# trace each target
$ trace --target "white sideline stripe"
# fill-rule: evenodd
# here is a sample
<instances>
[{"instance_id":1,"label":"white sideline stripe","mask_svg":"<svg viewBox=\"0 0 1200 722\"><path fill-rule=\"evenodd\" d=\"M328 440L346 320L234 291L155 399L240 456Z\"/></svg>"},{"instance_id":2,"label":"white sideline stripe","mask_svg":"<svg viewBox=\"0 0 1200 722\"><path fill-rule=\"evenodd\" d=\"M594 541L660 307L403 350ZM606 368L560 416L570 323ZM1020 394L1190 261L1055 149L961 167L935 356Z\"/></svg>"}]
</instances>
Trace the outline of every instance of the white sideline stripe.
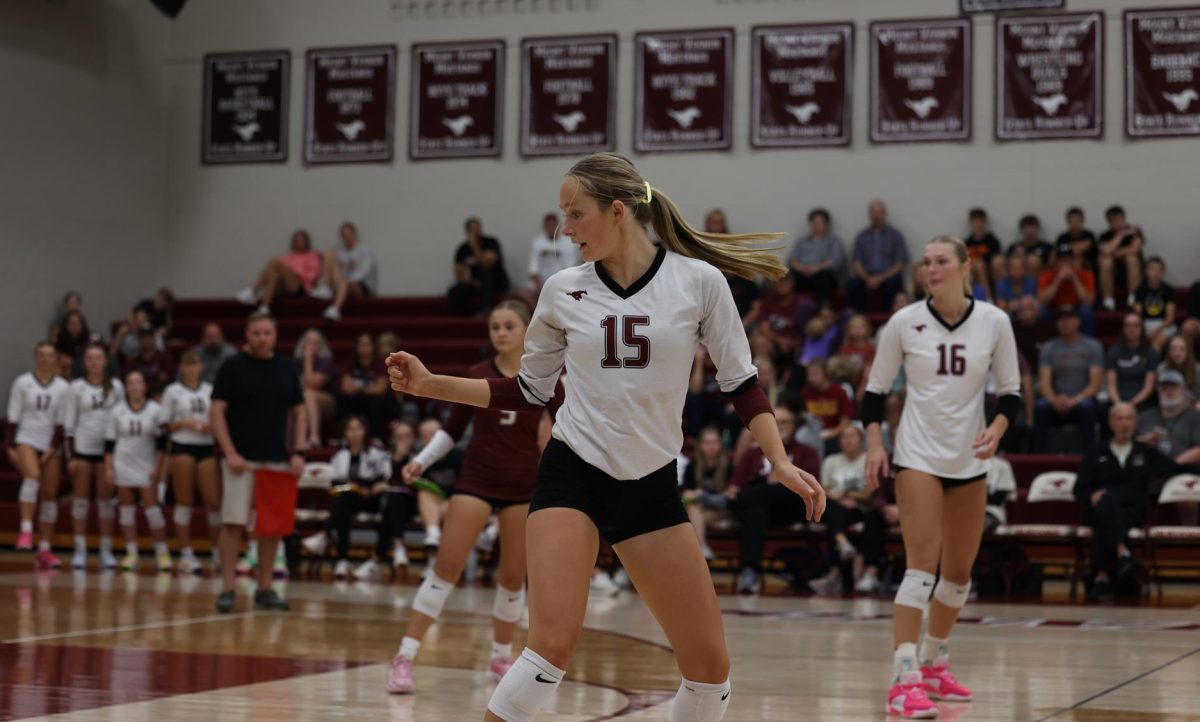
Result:
<instances>
[{"instance_id":1,"label":"white sideline stripe","mask_svg":"<svg viewBox=\"0 0 1200 722\"><path fill-rule=\"evenodd\" d=\"M240 613L220 614L201 617L188 618L114 627L80 630L75 631L22 637L0 640L0 644L18 644L49 640L93 636L107 634L181 626L242 618L254 615L254 610Z\"/></svg>"}]
</instances>

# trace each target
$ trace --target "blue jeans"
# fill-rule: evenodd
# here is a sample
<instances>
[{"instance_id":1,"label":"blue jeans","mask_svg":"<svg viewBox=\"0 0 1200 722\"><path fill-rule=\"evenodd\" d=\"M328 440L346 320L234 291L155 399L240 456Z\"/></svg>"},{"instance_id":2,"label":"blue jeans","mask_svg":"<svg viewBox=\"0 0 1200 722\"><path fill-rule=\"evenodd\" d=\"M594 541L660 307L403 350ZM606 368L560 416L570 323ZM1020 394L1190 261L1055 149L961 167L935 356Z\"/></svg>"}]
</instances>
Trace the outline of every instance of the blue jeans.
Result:
<instances>
[{"instance_id":1,"label":"blue jeans","mask_svg":"<svg viewBox=\"0 0 1200 722\"><path fill-rule=\"evenodd\" d=\"M1077 425L1080 429L1084 452L1093 445L1095 438L1098 406L1095 399L1086 399L1081 401L1065 414L1057 413L1048 399L1039 399L1035 406L1035 424L1032 450L1036 453L1046 453L1048 449L1048 434L1051 426L1060 426L1069 423Z\"/></svg>"},{"instance_id":2,"label":"blue jeans","mask_svg":"<svg viewBox=\"0 0 1200 722\"><path fill-rule=\"evenodd\" d=\"M861 312L866 311L868 290L865 280L857 276L853 276L847 283L847 293L851 306ZM877 291L880 297L883 311L890 311L895 296L902 289L902 275L897 275L889 278L880 285Z\"/></svg>"}]
</instances>

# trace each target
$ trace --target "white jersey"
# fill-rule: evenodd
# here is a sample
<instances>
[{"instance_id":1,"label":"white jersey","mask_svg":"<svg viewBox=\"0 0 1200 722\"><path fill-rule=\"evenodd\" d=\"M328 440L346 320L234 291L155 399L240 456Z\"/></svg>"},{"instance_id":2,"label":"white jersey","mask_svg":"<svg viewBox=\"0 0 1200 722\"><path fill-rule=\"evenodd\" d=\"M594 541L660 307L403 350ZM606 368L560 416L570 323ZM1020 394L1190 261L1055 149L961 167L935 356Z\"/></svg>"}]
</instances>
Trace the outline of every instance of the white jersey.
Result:
<instances>
[{"instance_id":1,"label":"white jersey","mask_svg":"<svg viewBox=\"0 0 1200 722\"><path fill-rule=\"evenodd\" d=\"M206 425L209 423L209 413L211 406L212 385L204 381L194 389L181 382L174 382L167 386L162 397L162 408L164 415L164 423L171 423L191 419L199 420ZM211 445L215 442L212 433L181 428L172 432L170 438L173 443L191 445Z\"/></svg>"},{"instance_id":2,"label":"white jersey","mask_svg":"<svg viewBox=\"0 0 1200 722\"><path fill-rule=\"evenodd\" d=\"M64 423L66 434L74 439L74 449L76 453L91 456L99 456L104 454L106 434L111 412L117 405L124 403L124 391L122 383L116 379L111 379L111 389L106 393L103 385L92 385L84 377L71 382L67 409Z\"/></svg>"},{"instance_id":3,"label":"white jersey","mask_svg":"<svg viewBox=\"0 0 1200 722\"><path fill-rule=\"evenodd\" d=\"M976 459L972 443L985 427L984 390L989 369L994 369L998 395L1018 395L1021 388L1015 341L1010 320L1004 312L990 304L972 301L962 319L953 326L946 324L927 302L914 303L895 313L884 326L869 377L867 392L889 394L898 371L904 367L907 395L896 439L894 464L946 478L965 479L986 475L989 467L987 460Z\"/></svg>"},{"instance_id":4,"label":"white jersey","mask_svg":"<svg viewBox=\"0 0 1200 722\"><path fill-rule=\"evenodd\" d=\"M131 487L145 487L151 485L155 471L155 459L164 422L162 408L150 399L135 411L127 401L112 409L106 440L115 444L112 450L116 485Z\"/></svg>"},{"instance_id":5,"label":"white jersey","mask_svg":"<svg viewBox=\"0 0 1200 722\"><path fill-rule=\"evenodd\" d=\"M42 385L33 372L27 372L20 375L12 384L7 413L8 422L17 425L15 444L31 446L43 453L51 447L56 427L64 423L70 387L67 381L57 375L46 385Z\"/></svg>"},{"instance_id":6,"label":"white jersey","mask_svg":"<svg viewBox=\"0 0 1200 722\"><path fill-rule=\"evenodd\" d=\"M532 276L536 275L544 283L549 277L562 270L578 265L580 261L578 248L566 238L560 236L555 241L543 233L533 239L530 252L530 259L528 273Z\"/></svg>"},{"instance_id":7,"label":"white jersey","mask_svg":"<svg viewBox=\"0 0 1200 722\"><path fill-rule=\"evenodd\" d=\"M681 415L696 347L703 343L716 366L720 390L731 393L756 377L748 341L724 275L713 266L660 248L649 270L626 290L620 288L598 263L588 263L559 272L546 281L526 336L525 353L518 379L527 402L544 406L553 396L557 379L565 366L569 383L565 383L565 403L557 414L552 434L588 463L618 479L638 479L673 462L682 447Z\"/></svg>"},{"instance_id":8,"label":"white jersey","mask_svg":"<svg viewBox=\"0 0 1200 722\"><path fill-rule=\"evenodd\" d=\"M333 469L333 478L335 482L352 482L368 485L389 480L392 474L391 456L387 451L375 446L367 446L357 457L348 449L342 449L335 453L330 463Z\"/></svg>"}]
</instances>

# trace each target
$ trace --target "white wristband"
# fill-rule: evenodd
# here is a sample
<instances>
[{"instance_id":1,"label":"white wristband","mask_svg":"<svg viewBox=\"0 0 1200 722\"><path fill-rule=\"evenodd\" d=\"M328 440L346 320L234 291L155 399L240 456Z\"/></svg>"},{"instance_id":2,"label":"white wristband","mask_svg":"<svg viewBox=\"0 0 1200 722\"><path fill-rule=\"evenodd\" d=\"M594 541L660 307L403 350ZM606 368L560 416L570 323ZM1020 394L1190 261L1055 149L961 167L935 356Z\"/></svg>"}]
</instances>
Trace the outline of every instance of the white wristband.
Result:
<instances>
[{"instance_id":1,"label":"white wristband","mask_svg":"<svg viewBox=\"0 0 1200 722\"><path fill-rule=\"evenodd\" d=\"M428 469L447 455L456 446L453 438L443 430L438 430L429 443L419 452L414 461L421 464L424 469Z\"/></svg>"}]
</instances>

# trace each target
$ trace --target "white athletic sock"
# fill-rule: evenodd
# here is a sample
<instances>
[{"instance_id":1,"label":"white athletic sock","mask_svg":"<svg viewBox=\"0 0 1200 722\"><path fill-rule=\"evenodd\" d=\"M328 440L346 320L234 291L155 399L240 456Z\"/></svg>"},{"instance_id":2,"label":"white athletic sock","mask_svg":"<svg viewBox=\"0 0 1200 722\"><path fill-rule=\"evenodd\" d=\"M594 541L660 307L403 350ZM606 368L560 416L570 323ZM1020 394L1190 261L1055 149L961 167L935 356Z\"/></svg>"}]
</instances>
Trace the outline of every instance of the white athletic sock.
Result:
<instances>
[{"instance_id":1,"label":"white athletic sock","mask_svg":"<svg viewBox=\"0 0 1200 722\"><path fill-rule=\"evenodd\" d=\"M154 549L156 556L163 556L169 554L169 548L167 542L154 542Z\"/></svg>"},{"instance_id":2,"label":"white athletic sock","mask_svg":"<svg viewBox=\"0 0 1200 722\"><path fill-rule=\"evenodd\" d=\"M512 655L513 647L512 643L503 644L493 641L491 654L492 658L502 658L511 659Z\"/></svg>"},{"instance_id":3,"label":"white athletic sock","mask_svg":"<svg viewBox=\"0 0 1200 722\"><path fill-rule=\"evenodd\" d=\"M22 520L20 523L20 533L33 533L33 524L32 520Z\"/></svg>"},{"instance_id":4,"label":"white athletic sock","mask_svg":"<svg viewBox=\"0 0 1200 722\"><path fill-rule=\"evenodd\" d=\"M100 541L100 549L101 553L111 553L112 549L112 537L101 536Z\"/></svg>"},{"instance_id":5,"label":"white athletic sock","mask_svg":"<svg viewBox=\"0 0 1200 722\"><path fill-rule=\"evenodd\" d=\"M412 661L415 657L419 650L421 645L421 641L407 636L402 639L402 642L398 651L398 655Z\"/></svg>"},{"instance_id":6,"label":"white athletic sock","mask_svg":"<svg viewBox=\"0 0 1200 722\"><path fill-rule=\"evenodd\" d=\"M86 537L83 535L74 535L74 544L76 551L82 551L86 550L87 543L86 542Z\"/></svg>"},{"instance_id":7,"label":"white athletic sock","mask_svg":"<svg viewBox=\"0 0 1200 722\"><path fill-rule=\"evenodd\" d=\"M731 686L728 680L720 684L694 682L684 678L672 703L668 716L668 722L720 722L728 706L731 693Z\"/></svg>"},{"instance_id":8,"label":"white athletic sock","mask_svg":"<svg viewBox=\"0 0 1200 722\"><path fill-rule=\"evenodd\" d=\"M194 558L194 550L190 547L185 547L180 550L180 556L183 558L187 558L189 559Z\"/></svg>"},{"instance_id":9,"label":"white athletic sock","mask_svg":"<svg viewBox=\"0 0 1200 722\"><path fill-rule=\"evenodd\" d=\"M918 657L919 661L922 666L942 666L948 663L947 639L938 639L927 634L921 642Z\"/></svg>"},{"instance_id":10,"label":"white athletic sock","mask_svg":"<svg viewBox=\"0 0 1200 722\"><path fill-rule=\"evenodd\" d=\"M126 541L126 553L131 556L136 556L138 553L138 547L136 541Z\"/></svg>"},{"instance_id":11,"label":"white athletic sock","mask_svg":"<svg viewBox=\"0 0 1200 722\"><path fill-rule=\"evenodd\" d=\"M895 650L893 658L893 683L910 684L920 681L920 672L917 659L917 646L912 643L903 643Z\"/></svg>"}]
</instances>

